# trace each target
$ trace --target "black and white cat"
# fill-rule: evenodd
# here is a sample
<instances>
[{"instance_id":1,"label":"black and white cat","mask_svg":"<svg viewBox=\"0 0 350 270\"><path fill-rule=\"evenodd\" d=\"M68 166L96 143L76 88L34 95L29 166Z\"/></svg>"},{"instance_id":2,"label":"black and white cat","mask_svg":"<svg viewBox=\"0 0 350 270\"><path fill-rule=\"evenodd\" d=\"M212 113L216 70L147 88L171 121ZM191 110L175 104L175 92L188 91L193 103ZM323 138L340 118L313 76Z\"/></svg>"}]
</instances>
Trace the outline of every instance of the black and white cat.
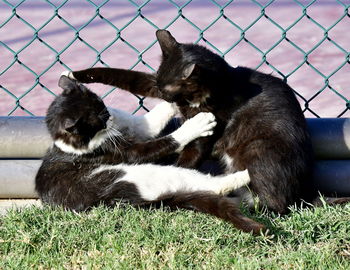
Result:
<instances>
[{"instance_id":1,"label":"black and white cat","mask_svg":"<svg viewBox=\"0 0 350 270\"><path fill-rule=\"evenodd\" d=\"M311 201L317 194L311 185L313 162L313 152L303 113L293 91L285 82L273 76L242 67L233 68L224 59L202 46L178 43L167 30L158 30L156 34L162 51L162 61L156 74L113 68L93 68L69 73L68 76L84 83L99 82L112 85L143 96L159 97L171 102L176 102L185 120L201 112L213 112L218 123L213 136L200 138L188 144L180 154L177 164L184 167L196 168L201 161L212 154L221 160L227 174L248 169L251 179L249 189L244 188L240 190L239 197L251 206L255 203L253 198L256 196L260 204L279 213L286 213L289 206L304 200Z\"/></svg>"},{"instance_id":2,"label":"black and white cat","mask_svg":"<svg viewBox=\"0 0 350 270\"><path fill-rule=\"evenodd\" d=\"M62 75L58 85L65 90L57 97L50 106L47 113L46 122L54 144L45 156L36 177L36 189L42 201L51 205L60 205L68 209L82 211L102 203L112 206L120 200L138 206L163 204L175 208L191 209L210 214L231 222L235 226L247 232L259 233L265 226L241 215L235 200L224 196L230 192L249 183L250 179L247 170L216 177L205 175L197 171L178 167L151 164L160 160L170 154L181 151L188 143L196 138L210 136L216 124L215 117L210 113L200 113L188 120L179 128L167 136L155 138L177 111L177 107L167 102L160 103L151 111L143 116L134 116L115 109L107 109L101 99L84 86Z\"/></svg>"}]
</instances>

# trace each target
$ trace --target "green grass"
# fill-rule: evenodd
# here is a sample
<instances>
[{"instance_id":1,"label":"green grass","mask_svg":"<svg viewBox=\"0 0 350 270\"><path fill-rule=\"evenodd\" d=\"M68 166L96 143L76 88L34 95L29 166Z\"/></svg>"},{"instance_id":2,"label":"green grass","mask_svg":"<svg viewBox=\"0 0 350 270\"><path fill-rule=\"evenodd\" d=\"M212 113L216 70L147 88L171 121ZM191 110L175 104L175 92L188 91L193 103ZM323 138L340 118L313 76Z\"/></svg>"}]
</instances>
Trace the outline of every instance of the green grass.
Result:
<instances>
[{"instance_id":1,"label":"green grass","mask_svg":"<svg viewBox=\"0 0 350 270\"><path fill-rule=\"evenodd\" d=\"M293 209L289 215L281 217L265 213L257 213L253 217L267 224L270 228L272 235L255 237L238 231L227 223L205 215L188 211L180 211L170 212L165 209L155 210L140 210L122 206L111 209L100 207L93 209L90 213L77 214L60 209L36 208L11 211L0 220L0 269L122 269L271 269L350 269L350 204L340 207L324 207L299 210Z\"/></svg>"}]
</instances>

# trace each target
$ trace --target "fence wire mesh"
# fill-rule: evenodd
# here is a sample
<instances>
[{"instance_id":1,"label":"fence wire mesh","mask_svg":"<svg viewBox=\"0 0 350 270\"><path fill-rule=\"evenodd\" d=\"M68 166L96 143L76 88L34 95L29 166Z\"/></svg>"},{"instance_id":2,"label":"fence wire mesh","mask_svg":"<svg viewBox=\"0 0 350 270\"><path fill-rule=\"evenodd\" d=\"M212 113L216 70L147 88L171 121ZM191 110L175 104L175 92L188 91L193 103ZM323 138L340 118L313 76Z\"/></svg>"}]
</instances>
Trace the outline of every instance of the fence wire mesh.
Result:
<instances>
[{"instance_id":1,"label":"fence wire mesh","mask_svg":"<svg viewBox=\"0 0 350 270\"><path fill-rule=\"evenodd\" d=\"M158 67L160 51L153 32L158 29L169 29L180 42L192 42L204 45L223 57L232 65L243 65L274 74L284 79L293 87L306 116L315 117L337 117L348 116L350 107L349 97L350 77L348 32L350 28L349 2L339 0L329 1L242 0L219 1L219 0L202 1L149 0L145 1L127 0L123 1L77 0L53 1L22 0L18 1L3 0L0 6L0 115L43 115L50 102L59 91L56 85L60 72L67 69L81 69L94 66L108 66L128 68L153 72ZM134 112L153 105L141 97L127 96L117 89L95 87L101 96L112 105L119 104Z\"/></svg>"}]
</instances>

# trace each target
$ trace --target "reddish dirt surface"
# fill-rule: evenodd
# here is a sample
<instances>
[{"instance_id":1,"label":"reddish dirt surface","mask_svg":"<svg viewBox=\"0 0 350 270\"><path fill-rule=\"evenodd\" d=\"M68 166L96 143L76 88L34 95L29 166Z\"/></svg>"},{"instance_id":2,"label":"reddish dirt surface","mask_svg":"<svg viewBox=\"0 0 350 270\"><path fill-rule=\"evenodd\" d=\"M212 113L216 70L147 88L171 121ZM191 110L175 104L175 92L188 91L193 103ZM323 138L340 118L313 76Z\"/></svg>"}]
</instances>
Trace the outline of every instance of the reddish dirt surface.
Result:
<instances>
[{"instance_id":1,"label":"reddish dirt surface","mask_svg":"<svg viewBox=\"0 0 350 270\"><path fill-rule=\"evenodd\" d=\"M16 13L21 19L15 16L10 21L3 25L12 14L12 9L2 2L0 6L0 26L0 60L0 115L7 115L11 112L12 116L29 115L19 107L13 111L16 106L16 98L24 95L20 100L20 105L35 115L44 115L53 97L46 89L56 94L61 91L56 84L61 72L67 69L64 65L74 70L83 69L94 65L98 57L111 67L130 68L136 64L134 70L151 71L148 67L139 60L138 52L142 52L142 61L156 70L159 64L160 52L159 44L155 43L155 29L149 21L161 28L167 26L178 14L177 7L166 1L151 1L141 9L144 18L138 17L134 20L138 9L127 1L111 1L99 9L99 14L84 28L78 33L81 40L77 39L73 27L78 29L97 14L93 5L85 1L69 1L58 11L59 15L71 25L70 27L57 17L47 24L48 20L56 13L53 7L42 1L30 0L16 8ZM260 66L258 70L280 76L275 69L288 76L288 83L301 95L308 100L321 90L324 90L309 102L309 108L321 117L337 117L346 107L346 101L339 96L350 99L350 66L345 57L349 54L350 41L349 37L350 21L349 15L344 17L344 7L335 1L325 1L319 0L306 9L308 17L304 17L292 27L293 23L303 15L303 8L292 1L277 0L264 10L268 19L264 16L245 32L245 38L266 54L266 59L273 68L265 63ZM179 42L195 42L200 38L200 31L196 28L205 29L220 15L220 9L210 1L193 1L181 10L184 18L180 18L168 28ZM204 32L203 36L208 43L200 39L200 43L215 51L211 44L224 53L241 38L241 31L222 17ZM224 15L244 30L261 15L261 11L257 4L247 1L234 1L224 9ZM225 59L233 66L241 65L256 68L262 61L262 55L244 40L225 55ZM105 98L107 105L120 108L132 112L138 107L138 99L123 91L117 89ZM282 31L268 20L273 20L285 29L291 26L286 35L289 40L300 47L299 51L285 40L269 51L282 37ZM328 31L328 36L338 47L327 39L314 50L312 50L325 36L325 32L317 23L328 29L339 19L339 23ZM112 87L93 84L92 89L104 96ZM26 48L23 47L32 41L35 31L26 24L24 20L39 29L38 36L43 42L36 39ZM117 36L117 32L105 19L120 29L129 24L121 33L122 38L109 46ZM145 104L150 110L157 100L146 99ZM303 63L304 56L300 49L310 53L307 58L309 64ZM316 116L307 110L304 115L311 117ZM303 109L306 103L299 98ZM40 76L38 85L35 73ZM150 44L155 44L149 49L144 51ZM342 115L349 118L348 111ZM192 21L196 26L189 24L187 20ZM297 72L292 70L301 65ZM3 89L10 91L14 96L7 93ZM55 52L59 53L59 63ZM99 61L95 66L103 66ZM98 50L91 49L86 43ZM186 1L174 1L181 4ZM13 62L16 56L19 62ZM330 87L325 87L325 80ZM24 64L32 70L25 69ZM56 5L61 1L53 1ZM258 1L263 4L268 1ZM67 49L64 48L73 41ZM310 65L319 70L313 70ZM221 5L225 1L218 1ZM139 4L143 1L134 1ZM127 43L135 48L129 47Z\"/></svg>"}]
</instances>

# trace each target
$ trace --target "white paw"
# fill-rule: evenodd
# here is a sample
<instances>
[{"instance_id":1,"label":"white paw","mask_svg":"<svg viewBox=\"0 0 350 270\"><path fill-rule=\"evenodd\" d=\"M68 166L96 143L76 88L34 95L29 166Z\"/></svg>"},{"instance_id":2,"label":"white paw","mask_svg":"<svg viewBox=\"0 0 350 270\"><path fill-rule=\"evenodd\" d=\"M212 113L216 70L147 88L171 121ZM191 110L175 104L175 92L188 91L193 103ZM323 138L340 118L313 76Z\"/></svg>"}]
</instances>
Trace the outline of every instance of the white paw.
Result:
<instances>
[{"instance_id":1,"label":"white paw","mask_svg":"<svg viewBox=\"0 0 350 270\"><path fill-rule=\"evenodd\" d=\"M68 70L64 71L61 73L61 76L65 76L71 79L76 80L75 77L74 77L72 72Z\"/></svg>"},{"instance_id":2,"label":"white paw","mask_svg":"<svg viewBox=\"0 0 350 270\"><path fill-rule=\"evenodd\" d=\"M202 112L184 122L184 124L177 130L170 135L181 145L177 151L181 151L186 144L197 138L202 137L209 136L213 134L213 130L216 125L215 116L211 113L206 113Z\"/></svg>"},{"instance_id":3,"label":"white paw","mask_svg":"<svg viewBox=\"0 0 350 270\"><path fill-rule=\"evenodd\" d=\"M235 173L224 176L225 182L226 184L222 186L220 190L219 189L219 194L224 195L226 195L232 191L233 191L242 187L249 184L250 182L250 177L247 169L243 171L239 171Z\"/></svg>"},{"instance_id":4,"label":"white paw","mask_svg":"<svg viewBox=\"0 0 350 270\"><path fill-rule=\"evenodd\" d=\"M247 169L246 169L242 171L239 171L233 174L233 181L235 181L236 185L236 188L240 188L241 187L249 184L251 179L249 173Z\"/></svg>"},{"instance_id":5,"label":"white paw","mask_svg":"<svg viewBox=\"0 0 350 270\"><path fill-rule=\"evenodd\" d=\"M217 123L215 120L215 116L211 113L202 112L184 122L183 126L187 126L189 128L189 132L191 133L194 138L209 136L213 134L213 130Z\"/></svg>"}]
</instances>

